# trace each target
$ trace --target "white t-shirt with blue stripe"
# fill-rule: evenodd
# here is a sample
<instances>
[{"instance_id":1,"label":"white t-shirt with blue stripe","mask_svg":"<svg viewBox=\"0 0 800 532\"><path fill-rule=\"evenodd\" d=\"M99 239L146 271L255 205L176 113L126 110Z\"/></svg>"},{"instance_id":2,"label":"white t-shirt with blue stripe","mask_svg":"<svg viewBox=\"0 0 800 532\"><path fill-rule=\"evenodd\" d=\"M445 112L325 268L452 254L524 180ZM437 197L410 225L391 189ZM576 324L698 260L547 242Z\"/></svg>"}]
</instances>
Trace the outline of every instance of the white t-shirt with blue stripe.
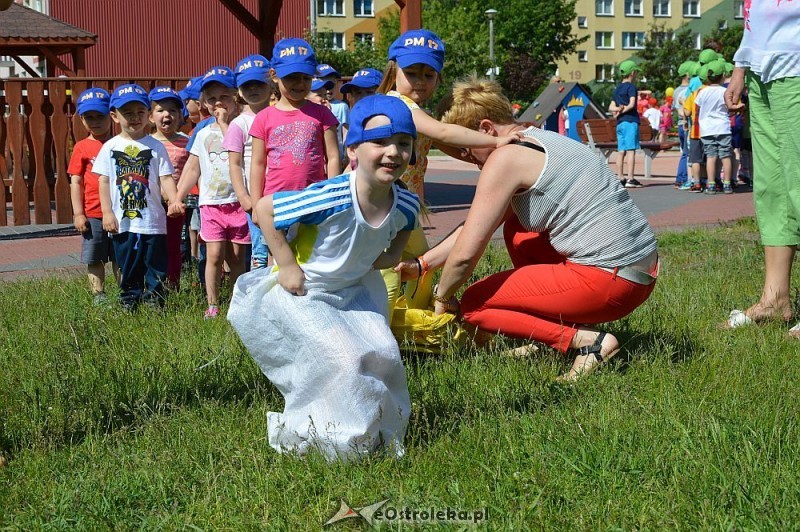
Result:
<instances>
[{"instance_id":1,"label":"white t-shirt with blue stripe","mask_svg":"<svg viewBox=\"0 0 800 532\"><path fill-rule=\"evenodd\" d=\"M357 201L356 182L356 170L322 182L315 183L301 191L278 192L273 195L274 221L277 230L291 230L292 237L290 243L298 263L305 273L307 289L335 290L355 284L372 269L372 264L390 244L400 231L415 229L418 224L419 200L416 195L397 185L393 185L394 201L388 216L377 226L372 226L364 218Z\"/></svg>"}]
</instances>

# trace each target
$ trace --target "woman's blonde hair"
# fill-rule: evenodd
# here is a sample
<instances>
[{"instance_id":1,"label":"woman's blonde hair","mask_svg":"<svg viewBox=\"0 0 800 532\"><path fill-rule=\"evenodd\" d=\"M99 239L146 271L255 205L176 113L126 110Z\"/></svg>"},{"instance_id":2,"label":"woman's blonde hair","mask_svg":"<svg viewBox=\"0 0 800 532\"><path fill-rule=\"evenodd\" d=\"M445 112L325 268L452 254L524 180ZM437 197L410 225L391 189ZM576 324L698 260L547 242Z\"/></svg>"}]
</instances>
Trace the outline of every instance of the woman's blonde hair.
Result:
<instances>
[{"instance_id":1,"label":"woman's blonde hair","mask_svg":"<svg viewBox=\"0 0 800 532\"><path fill-rule=\"evenodd\" d=\"M437 109L442 122L456 124L469 129L477 130L482 119L488 119L497 124L511 124L515 122L510 101L503 94L499 83L483 79L473 78L468 80L455 83L450 94L443 98Z\"/></svg>"}]
</instances>

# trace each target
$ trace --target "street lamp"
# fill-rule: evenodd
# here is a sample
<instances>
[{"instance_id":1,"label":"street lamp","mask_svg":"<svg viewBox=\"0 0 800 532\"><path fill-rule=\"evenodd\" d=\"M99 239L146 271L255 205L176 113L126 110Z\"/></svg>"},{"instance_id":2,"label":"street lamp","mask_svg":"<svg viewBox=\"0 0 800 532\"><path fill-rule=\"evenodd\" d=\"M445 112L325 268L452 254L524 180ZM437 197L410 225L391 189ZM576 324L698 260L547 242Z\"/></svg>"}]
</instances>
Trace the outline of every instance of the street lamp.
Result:
<instances>
[{"instance_id":1,"label":"street lamp","mask_svg":"<svg viewBox=\"0 0 800 532\"><path fill-rule=\"evenodd\" d=\"M485 15L489 21L489 57L491 65L490 80L494 81L496 71L494 51L494 21L496 14L497 16L498 11L494 9L488 9L485 11Z\"/></svg>"}]
</instances>

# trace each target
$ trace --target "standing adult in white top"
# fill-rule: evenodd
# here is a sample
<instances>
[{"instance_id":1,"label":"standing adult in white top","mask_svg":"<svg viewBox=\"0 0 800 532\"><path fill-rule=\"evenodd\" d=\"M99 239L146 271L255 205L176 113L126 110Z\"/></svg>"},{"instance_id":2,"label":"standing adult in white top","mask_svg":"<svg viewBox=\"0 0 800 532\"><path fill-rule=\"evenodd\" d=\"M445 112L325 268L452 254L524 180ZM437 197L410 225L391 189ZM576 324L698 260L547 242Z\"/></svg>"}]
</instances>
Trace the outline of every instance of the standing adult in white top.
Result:
<instances>
[{"instance_id":1,"label":"standing adult in white top","mask_svg":"<svg viewBox=\"0 0 800 532\"><path fill-rule=\"evenodd\" d=\"M792 316L790 293L790 277L793 259L800 241L800 130L796 127L800 116L800 2L784 0L745 2L745 28L740 46L734 57L735 69L725 95L725 102L729 109L736 111L744 110L739 98L746 84L749 96L749 115L754 157L754 191L755 207L762 244L765 250L765 282L760 300L745 311L732 310L727 325L733 327L770 319L790 320ZM800 323L789 332L800 339Z\"/></svg>"}]
</instances>

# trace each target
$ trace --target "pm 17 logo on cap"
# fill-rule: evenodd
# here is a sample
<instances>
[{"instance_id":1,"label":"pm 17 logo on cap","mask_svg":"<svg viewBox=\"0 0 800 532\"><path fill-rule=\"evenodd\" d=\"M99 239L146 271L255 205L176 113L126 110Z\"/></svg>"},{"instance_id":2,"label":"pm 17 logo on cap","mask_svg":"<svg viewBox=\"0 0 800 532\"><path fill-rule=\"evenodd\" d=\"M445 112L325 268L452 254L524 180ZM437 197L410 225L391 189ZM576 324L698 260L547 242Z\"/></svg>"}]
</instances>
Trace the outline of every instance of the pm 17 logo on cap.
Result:
<instances>
[{"instance_id":1,"label":"pm 17 logo on cap","mask_svg":"<svg viewBox=\"0 0 800 532\"><path fill-rule=\"evenodd\" d=\"M435 40L431 39L427 39L422 36L418 37L412 37L406 38L404 42L404 46L426 46L432 49L439 49L439 44Z\"/></svg>"},{"instance_id":2,"label":"pm 17 logo on cap","mask_svg":"<svg viewBox=\"0 0 800 532\"><path fill-rule=\"evenodd\" d=\"M142 94L146 94L144 90L138 87L134 86L129 86L118 89L118 95L133 94L133 93Z\"/></svg>"},{"instance_id":3,"label":"pm 17 logo on cap","mask_svg":"<svg viewBox=\"0 0 800 532\"><path fill-rule=\"evenodd\" d=\"M241 71L247 70L251 68L265 68L266 64L263 60L257 59L250 59L240 64L238 68L238 72L243 72Z\"/></svg>"},{"instance_id":4,"label":"pm 17 logo on cap","mask_svg":"<svg viewBox=\"0 0 800 532\"><path fill-rule=\"evenodd\" d=\"M309 55L309 48L302 46L290 46L280 51L280 56L281 58L289 56L300 55L300 56Z\"/></svg>"}]
</instances>

